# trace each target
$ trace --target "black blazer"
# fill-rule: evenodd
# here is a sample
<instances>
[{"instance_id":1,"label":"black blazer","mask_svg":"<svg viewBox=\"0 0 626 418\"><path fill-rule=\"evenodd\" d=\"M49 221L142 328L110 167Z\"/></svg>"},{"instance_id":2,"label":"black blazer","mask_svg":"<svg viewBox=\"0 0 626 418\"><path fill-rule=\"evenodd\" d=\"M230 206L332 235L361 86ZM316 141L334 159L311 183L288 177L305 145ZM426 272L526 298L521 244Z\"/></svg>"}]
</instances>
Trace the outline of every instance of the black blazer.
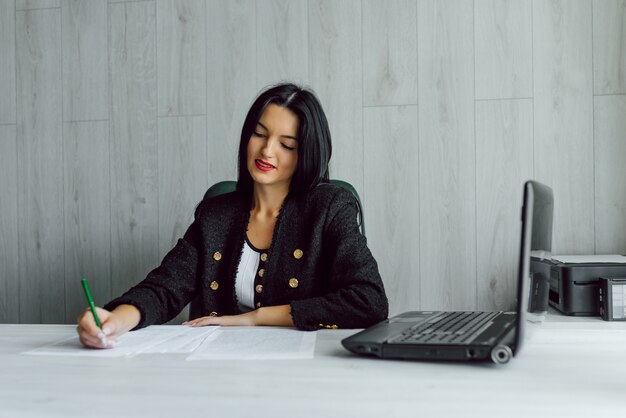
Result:
<instances>
[{"instance_id":1,"label":"black blazer","mask_svg":"<svg viewBox=\"0 0 626 418\"><path fill-rule=\"evenodd\" d=\"M288 195L277 219L271 246L266 253L267 259L263 279L257 276L255 284L263 284L262 293L255 292L256 307L290 304L293 321L300 330L312 330L323 328L360 328L367 327L385 319L388 314L388 303L377 265L357 224L357 208L355 199L349 192L339 187L324 183L302 196ZM160 266L150 272L144 280L119 297L104 306L109 311L121 304L133 304L141 313L141 320L137 328L167 322L178 314L192 298L198 296L198 316L240 314L234 284L248 223L250 202L236 192L203 200L197 207L194 221L176 245L165 257Z\"/></svg>"}]
</instances>

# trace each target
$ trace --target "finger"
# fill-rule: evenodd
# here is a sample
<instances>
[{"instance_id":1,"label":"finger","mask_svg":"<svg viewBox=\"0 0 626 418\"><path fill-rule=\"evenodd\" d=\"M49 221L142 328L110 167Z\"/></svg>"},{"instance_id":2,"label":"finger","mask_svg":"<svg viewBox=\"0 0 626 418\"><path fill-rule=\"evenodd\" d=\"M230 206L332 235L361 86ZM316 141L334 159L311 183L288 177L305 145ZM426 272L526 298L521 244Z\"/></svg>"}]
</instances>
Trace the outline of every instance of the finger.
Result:
<instances>
[{"instance_id":1,"label":"finger","mask_svg":"<svg viewBox=\"0 0 626 418\"><path fill-rule=\"evenodd\" d=\"M105 336L109 339L115 339L127 331L121 326L119 322L119 318L114 315L108 315L105 320L102 321L102 331Z\"/></svg>"},{"instance_id":2,"label":"finger","mask_svg":"<svg viewBox=\"0 0 626 418\"><path fill-rule=\"evenodd\" d=\"M93 342L88 339L81 336L80 338L79 336L79 340L84 347L89 348L101 348L101 346L99 345L94 344Z\"/></svg>"},{"instance_id":3,"label":"finger","mask_svg":"<svg viewBox=\"0 0 626 418\"><path fill-rule=\"evenodd\" d=\"M88 334L83 332L79 328L78 332L79 334L79 338L83 344L89 347L96 348L111 348L117 346L118 344L117 340L112 338L96 338Z\"/></svg>"},{"instance_id":4,"label":"finger","mask_svg":"<svg viewBox=\"0 0 626 418\"><path fill-rule=\"evenodd\" d=\"M107 336L104 331L96 327L92 327L88 328L84 326L85 323L89 324L89 321L81 321L77 327L77 333L86 341L87 341L92 345L107 347L105 346L114 346L116 343L116 336L113 335ZM92 334L97 331L96 335Z\"/></svg>"},{"instance_id":5,"label":"finger","mask_svg":"<svg viewBox=\"0 0 626 418\"><path fill-rule=\"evenodd\" d=\"M101 340L97 338L95 338L79 330L78 333L79 338L83 343L87 343L86 345L92 346L97 345L101 345Z\"/></svg>"},{"instance_id":6,"label":"finger","mask_svg":"<svg viewBox=\"0 0 626 418\"><path fill-rule=\"evenodd\" d=\"M87 308L86 310L81 313L77 316L76 320L77 324L78 322L79 324L82 319L82 318L89 309Z\"/></svg>"},{"instance_id":7,"label":"finger","mask_svg":"<svg viewBox=\"0 0 626 418\"><path fill-rule=\"evenodd\" d=\"M80 336L79 339L80 341L83 345L84 346L88 348L102 348L106 346L105 343L103 346L103 343L99 340L94 341L94 340L88 337L82 336Z\"/></svg>"},{"instance_id":8,"label":"finger","mask_svg":"<svg viewBox=\"0 0 626 418\"><path fill-rule=\"evenodd\" d=\"M76 321L79 325L80 323L80 322L84 320L84 317L88 314L86 313L90 313L90 308L85 308L85 310L78 315Z\"/></svg>"},{"instance_id":9,"label":"finger","mask_svg":"<svg viewBox=\"0 0 626 418\"><path fill-rule=\"evenodd\" d=\"M183 325L193 326L197 326L199 319L195 319L193 320L184 322Z\"/></svg>"},{"instance_id":10,"label":"finger","mask_svg":"<svg viewBox=\"0 0 626 418\"><path fill-rule=\"evenodd\" d=\"M79 325L77 328L77 333L84 338L94 342L99 341L105 340L106 336L101 332L96 335L95 336L91 334L82 327Z\"/></svg>"},{"instance_id":11,"label":"finger","mask_svg":"<svg viewBox=\"0 0 626 418\"><path fill-rule=\"evenodd\" d=\"M81 343L87 347L94 348L101 348L106 346L106 339L100 339L96 337L90 335L85 332L79 327L77 331L80 339Z\"/></svg>"},{"instance_id":12,"label":"finger","mask_svg":"<svg viewBox=\"0 0 626 418\"><path fill-rule=\"evenodd\" d=\"M91 338L82 336L78 338L85 347L90 348L101 349L105 349L114 348L118 343L110 340L97 340L95 341Z\"/></svg>"},{"instance_id":13,"label":"finger","mask_svg":"<svg viewBox=\"0 0 626 418\"><path fill-rule=\"evenodd\" d=\"M105 336L110 337L114 337L112 336L116 335L115 331L117 327L115 325L115 321L111 320L110 320L105 323L102 323L102 332Z\"/></svg>"},{"instance_id":14,"label":"finger","mask_svg":"<svg viewBox=\"0 0 626 418\"><path fill-rule=\"evenodd\" d=\"M90 310L89 310L79 317L78 324L84 332L92 336L96 337L103 332L101 329L97 327L93 315Z\"/></svg>"},{"instance_id":15,"label":"finger","mask_svg":"<svg viewBox=\"0 0 626 418\"><path fill-rule=\"evenodd\" d=\"M194 327L201 326L216 325L220 325L222 321L221 320L222 317L214 317L209 316L205 317L199 318L187 322L187 325Z\"/></svg>"}]
</instances>

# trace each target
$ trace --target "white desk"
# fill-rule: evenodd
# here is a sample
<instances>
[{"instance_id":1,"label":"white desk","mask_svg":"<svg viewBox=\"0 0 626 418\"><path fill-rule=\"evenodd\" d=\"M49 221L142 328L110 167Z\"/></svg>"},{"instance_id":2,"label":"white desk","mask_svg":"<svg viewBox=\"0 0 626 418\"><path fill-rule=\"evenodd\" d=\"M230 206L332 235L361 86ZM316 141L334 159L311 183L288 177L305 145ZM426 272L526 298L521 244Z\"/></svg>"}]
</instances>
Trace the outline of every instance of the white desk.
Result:
<instances>
[{"instance_id":1,"label":"white desk","mask_svg":"<svg viewBox=\"0 0 626 418\"><path fill-rule=\"evenodd\" d=\"M550 316L526 344L519 356L506 365L416 362L379 360L354 356L341 347L340 340L356 331L352 330L323 330L318 333L315 358L311 360L235 361L184 361L185 354L142 355L131 358L93 358L26 356L19 353L73 334L74 325L0 325L0 417L46 417L99 416L112 418L126 416L281 417L449 417L625 417L626 410L626 323ZM602 342L576 342L582 330L601 330ZM570 342L546 342L550 336Z\"/></svg>"}]
</instances>

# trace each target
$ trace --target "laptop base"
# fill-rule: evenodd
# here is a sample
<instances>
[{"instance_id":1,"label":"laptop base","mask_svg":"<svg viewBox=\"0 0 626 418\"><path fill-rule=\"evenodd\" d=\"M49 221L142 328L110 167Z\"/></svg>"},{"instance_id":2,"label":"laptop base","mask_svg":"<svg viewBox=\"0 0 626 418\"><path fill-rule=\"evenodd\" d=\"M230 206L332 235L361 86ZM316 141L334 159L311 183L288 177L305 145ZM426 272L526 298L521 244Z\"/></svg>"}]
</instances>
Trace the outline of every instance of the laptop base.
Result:
<instances>
[{"instance_id":1,"label":"laptop base","mask_svg":"<svg viewBox=\"0 0 626 418\"><path fill-rule=\"evenodd\" d=\"M492 361L500 364L508 362L513 354L508 342L512 341L515 329L516 317L515 312L501 312L491 320L477 332L470 336L470 340L464 339L457 342L439 343L417 343L395 342L400 340L399 336L417 326L423 325L443 312L423 311L405 313L389 319L341 341L345 348L357 354L387 359L423 360L464 361ZM458 314L454 312L449 314Z\"/></svg>"}]
</instances>

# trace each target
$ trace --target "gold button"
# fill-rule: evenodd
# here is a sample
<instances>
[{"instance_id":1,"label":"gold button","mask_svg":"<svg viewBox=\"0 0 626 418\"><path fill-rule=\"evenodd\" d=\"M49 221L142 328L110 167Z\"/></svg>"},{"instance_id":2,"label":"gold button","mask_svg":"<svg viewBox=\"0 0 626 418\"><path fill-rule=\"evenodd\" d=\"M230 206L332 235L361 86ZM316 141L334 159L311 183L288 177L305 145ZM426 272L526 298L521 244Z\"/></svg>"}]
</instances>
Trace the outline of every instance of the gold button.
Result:
<instances>
[{"instance_id":1,"label":"gold button","mask_svg":"<svg viewBox=\"0 0 626 418\"><path fill-rule=\"evenodd\" d=\"M289 286L294 289L298 287L299 283L297 279L294 277L289 280Z\"/></svg>"},{"instance_id":2,"label":"gold button","mask_svg":"<svg viewBox=\"0 0 626 418\"><path fill-rule=\"evenodd\" d=\"M257 302L256 304L256 308L260 308L261 306L261 302Z\"/></svg>"},{"instance_id":3,"label":"gold button","mask_svg":"<svg viewBox=\"0 0 626 418\"><path fill-rule=\"evenodd\" d=\"M210 288L214 291L218 289L219 287L219 283L216 281L212 281L210 284Z\"/></svg>"},{"instance_id":4,"label":"gold button","mask_svg":"<svg viewBox=\"0 0 626 418\"><path fill-rule=\"evenodd\" d=\"M333 325L329 327L332 329L338 329L338 326L337 325Z\"/></svg>"},{"instance_id":5,"label":"gold button","mask_svg":"<svg viewBox=\"0 0 626 418\"><path fill-rule=\"evenodd\" d=\"M268 254L266 253L262 253L260 257L261 261L266 262L268 258Z\"/></svg>"},{"instance_id":6,"label":"gold button","mask_svg":"<svg viewBox=\"0 0 626 418\"><path fill-rule=\"evenodd\" d=\"M294 258L297 259L301 259L303 255L303 251L300 249L296 249L293 253Z\"/></svg>"},{"instance_id":7,"label":"gold button","mask_svg":"<svg viewBox=\"0 0 626 418\"><path fill-rule=\"evenodd\" d=\"M257 293L262 293L263 289L263 285L260 284L256 286L255 289Z\"/></svg>"},{"instance_id":8,"label":"gold button","mask_svg":"<svg viewBox=\"0 0 626 418\"><path fill-rule=\"evenodd\" d=\"M218 316L217 312L214 311L210 313L209 316L213 317L217 317Z\"/></svg>"},{"instance_id":9,"label":"gold button","mask_svg":"<svg viewBox=\"0 0 626 418\"><path fill-rule=\"evenodd\" d=\"M218 251L216 251L213 255L214 260L216 261L220 261L222 257L222 254Z\"/></svg>"},{"instance_id":10,"label":"gold button","mask_svg":"<svg viewBox=\"0 0 626 418\"><path fill-rule=\"evenodd\" d=\"M258 272L259 277L263 277L264 275L264 269L260 269Z\"/></svg>"}]
</instances>

